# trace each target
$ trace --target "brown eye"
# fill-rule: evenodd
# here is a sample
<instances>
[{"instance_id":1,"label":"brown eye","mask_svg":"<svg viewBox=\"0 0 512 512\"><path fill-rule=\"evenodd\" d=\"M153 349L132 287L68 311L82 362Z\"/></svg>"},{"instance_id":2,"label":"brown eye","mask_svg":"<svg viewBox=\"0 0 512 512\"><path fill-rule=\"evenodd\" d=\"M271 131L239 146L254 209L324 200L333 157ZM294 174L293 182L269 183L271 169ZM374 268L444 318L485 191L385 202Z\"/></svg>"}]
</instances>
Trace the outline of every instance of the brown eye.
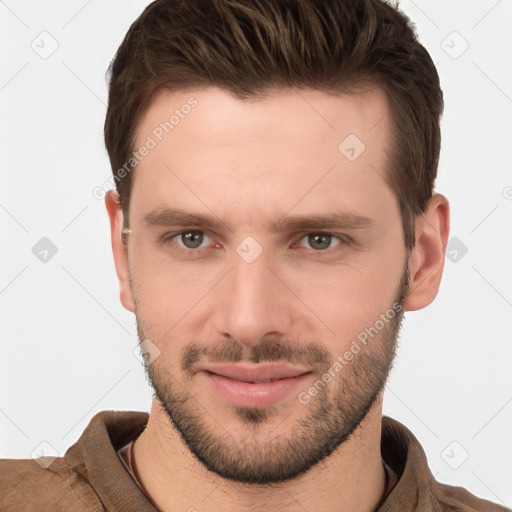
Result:
<instances>
[{"instance_id":1,"label":"brown eye","mask_svg":"<svg viewBox=\"0 0 512 512\"><path fill-rule=\"evenodd\" d=\"M210 238L201 231L193 230L181 232L172 238L181 246L187 249L195 249L200 248L201 244L206 240L208 241Z\"/></svg>"},{"instance_id":2,"label":"brown eye","mask_svg":"<svg viewBox=\"0 0 512 512\"><path fill-rule=\"evenodd\" d=\"M301 239L300 245L310 248L316 251L322 251L324 250L340 244L340 238L331 234L327 233L310 233ZM303 241L307 241L308 246L304 244Z\"/></svg>"}]
</instances>

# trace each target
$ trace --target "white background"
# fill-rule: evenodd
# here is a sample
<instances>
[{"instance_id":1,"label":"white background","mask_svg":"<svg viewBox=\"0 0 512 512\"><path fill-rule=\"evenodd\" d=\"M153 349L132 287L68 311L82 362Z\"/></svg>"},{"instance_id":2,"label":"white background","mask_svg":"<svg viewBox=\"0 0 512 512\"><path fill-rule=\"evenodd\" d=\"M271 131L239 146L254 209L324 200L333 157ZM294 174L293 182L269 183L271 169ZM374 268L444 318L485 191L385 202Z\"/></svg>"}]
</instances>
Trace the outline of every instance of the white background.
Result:
<instances>
[{"instance_id":1,"label":"white background","mask_svg":"<svg viewBox=\"0 0 512 512\"><path fill-rule=\"evenodd\" d=\"M1 129L0 248L0 456L28 458L44 440L61 455L77 439L95 412L107 409L149 410L151 395L142 367L133 352L137 342L134 317L121 307L111 254L107 217L103 203L93 197L92 190L111 176L102 136L107 91L104 73L130 23L137 17L147 1L60 0L51 2L6 0L0 2L1 67L0 72ZM385 413L405 423L422 442L437 480L466 487L479 496L512 506L512 271L512 205L511 138L512 132L511 1L409 0L400 5L416 24L421 39L433 57L441 77L446 106L442 124L443 144L437 189L450 199L452 208L452 233L468 250L455 263L447 259L443 281L437 300L423 311L406 314L399 354L386 394ZM59 251L44 264L31 251L41 237L48 237ZM44 60L33 49L48 51L58 43L56 51Z\"/></svg>"}]
</instances>

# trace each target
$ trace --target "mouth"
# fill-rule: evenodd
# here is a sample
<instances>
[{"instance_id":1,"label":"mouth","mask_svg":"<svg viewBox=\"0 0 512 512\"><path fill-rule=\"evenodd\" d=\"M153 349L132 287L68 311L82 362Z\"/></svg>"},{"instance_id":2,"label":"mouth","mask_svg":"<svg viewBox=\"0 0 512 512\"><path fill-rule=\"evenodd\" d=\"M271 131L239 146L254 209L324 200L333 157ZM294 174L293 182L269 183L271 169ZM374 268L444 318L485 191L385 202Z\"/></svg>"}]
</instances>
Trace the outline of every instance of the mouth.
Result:
<instances>
[{"instance_id":1,"label":"mouth","mask_svg":"<svg viewBox=\"0 0 512 512\"><path fill-rule=\"evenodd\" d=\"M224 401L233 406L259 408L273 405L288 397L302 385L302 387L312 372L309 368L291 366L284 364L224 364L204 366L201 370L215 394Z\"/></svg>"}]
</instances>

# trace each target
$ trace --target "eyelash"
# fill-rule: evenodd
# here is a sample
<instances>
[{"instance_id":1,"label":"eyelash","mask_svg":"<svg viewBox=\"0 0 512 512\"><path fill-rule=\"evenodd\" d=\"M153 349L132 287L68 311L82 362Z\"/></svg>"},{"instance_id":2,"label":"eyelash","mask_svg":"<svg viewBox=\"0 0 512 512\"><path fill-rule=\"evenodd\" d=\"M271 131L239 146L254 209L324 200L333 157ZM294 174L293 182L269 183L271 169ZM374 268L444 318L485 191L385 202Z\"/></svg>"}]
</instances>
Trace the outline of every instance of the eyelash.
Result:
<instances>
[{"instance_id":1,"label":"eyelash","mask_svg":"<svg viewBox=\"0 0 512 512\"><path fill-rule=\"evenodd\" d=\"M339 243L324 250L319 250L309 249L305 247L299 246L311 253L316 255L323 254L331 254L336 247L342 247L350 243L350 238L346 235L339 233L334 233L322 231L311 231L302 234L293 242L293 246L295 246L301 242L304 238L310 235L327 235L332 237L332 239L337 239ZM195 232L202 233L213 240L213 237L203 230L194 228L165 234L160 237L160 241L163 246L173 242L173 239L186 233ZM211 247L209 246L196 249L192 249L183 247L174 241L173 251L174 250L187 254L199 253Z\"/></svg>"}]
</instances>

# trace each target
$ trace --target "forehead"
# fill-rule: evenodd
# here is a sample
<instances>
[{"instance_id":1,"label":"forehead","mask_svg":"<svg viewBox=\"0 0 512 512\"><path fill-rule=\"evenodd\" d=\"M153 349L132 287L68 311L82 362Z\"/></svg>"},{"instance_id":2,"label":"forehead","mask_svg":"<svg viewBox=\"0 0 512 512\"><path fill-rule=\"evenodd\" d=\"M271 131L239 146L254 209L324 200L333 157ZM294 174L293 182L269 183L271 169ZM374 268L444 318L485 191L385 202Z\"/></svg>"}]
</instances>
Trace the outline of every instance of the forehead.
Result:
<instances>
[{"instance_id":1,"label":"forehead","mask_svg":"<svg viewBox=\"0 0 512 512\"><path fill-rule=\"evenodd\" d=\"M140 139L156 130L157 137L162 123L171 122L162 135L172 134L174 138L190 137L192 131L201 138L205 148L210 142L216 146L224 142L230 143L248 141L258 143L256 136L264 137L259 142L266 143L279 132L288 140L291 135L302 135L308 138L314 130L321 137L336 134L335 139L352 132L365 142L375 142L374 138L388 129L387 114L389 108L385 92L379 87L362 89L350 94L336 95L317 90L305 89L277 89L260 96L241 99L224 90L213 86L200 90L178 91L161 91L153 100L137 130L137 144L144 141ZM378 123L381 129L372 134ZM188 122L182 122L188 117Z\"/></svg>"},{"instance_id":2,"label":"forehead","mask_svg":"<svg viewBox=\"0 0 512 512\"><path fill-rule=\"evenodd\" d=\"M257 99L241 100L220 89L211 87L206 89L160 93L149 108L138 129L135 146L137 150L150 142L151 148L137 165L133 178L131 203L143 208L163 207L179 201L181 207L200 209L206 213L209 202L216 211L239 215L240 221L251 221L265 212L278 216L299 202L304 214L330 203L346 203L347 210L354 210L352 202L366 194L369 209L390 198L384 178L389 133L388 106L384 91L376 88L355 94L334 96L317 90L277 90ZM227 204L234 207L229 213Z\"/></svg>"}]
</instances>

